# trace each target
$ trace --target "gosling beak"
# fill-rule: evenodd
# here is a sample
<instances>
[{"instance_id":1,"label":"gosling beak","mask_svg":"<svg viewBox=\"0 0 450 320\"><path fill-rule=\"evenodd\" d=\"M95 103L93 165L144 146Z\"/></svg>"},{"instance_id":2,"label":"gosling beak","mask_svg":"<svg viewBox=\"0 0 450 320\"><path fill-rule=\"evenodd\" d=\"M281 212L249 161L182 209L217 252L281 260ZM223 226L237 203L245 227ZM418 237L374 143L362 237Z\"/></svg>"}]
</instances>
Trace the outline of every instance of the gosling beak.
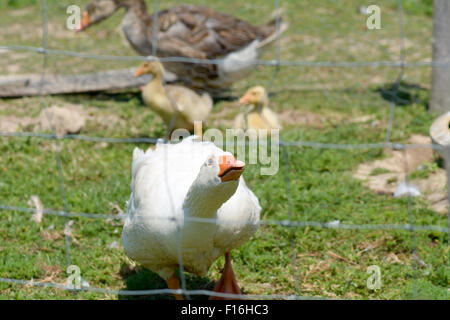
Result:
<instances>
[{"instance_id":1,"label":"gosling beak","mask_svg":"<svg viewBox=\"0 0 450 320\"><path fill-rule=\"evenodd\" d=\"M80 28L76 31L78 32L83 30L90 24L90 20L89 13L87 11L83 11L80 23Z\"/></svg>"},{"instance_id":2,"label":"gosling beak","mask_svg":"<svg viewBox=\"0 0 450 320\"><path fill-rule=\"evenodd\" d=\"M246 104L250 103L250 99L249 95L245 94L247 95L245 95L239 100L239 104Z\"/></svg>"},{"instance_id":3,"label":"gosling beak","mask_svg":"<svg viewBox=\"0 0 450 320\"><path fill-rule=\"evenodd\" d=\"M245 163L241 161L237 160L231 155L224 155L219 157L219 171L218 175L221 179L222 182L232 181L237 181L240 177L243 171L244 171Z\"/></svg>"},{"instance_id":4,"label":"gosling beak","mask_svg":"<svg viewBox=\"0 0 450 320\"><path fill-rule=\"evenodd\" d=\"M143 68L141 67L140 66L136 72L135 72L134 76L136 77L141 76L144 72Z\"/></svg>"}]
</instances>

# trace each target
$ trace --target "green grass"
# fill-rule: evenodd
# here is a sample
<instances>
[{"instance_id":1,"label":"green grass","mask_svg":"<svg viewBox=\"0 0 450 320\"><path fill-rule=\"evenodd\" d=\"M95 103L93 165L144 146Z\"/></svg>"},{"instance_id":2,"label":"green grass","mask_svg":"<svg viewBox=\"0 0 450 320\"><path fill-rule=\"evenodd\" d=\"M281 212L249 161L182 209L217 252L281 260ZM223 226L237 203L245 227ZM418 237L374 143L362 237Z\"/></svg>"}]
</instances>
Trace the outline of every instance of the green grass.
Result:
<instances>
[{"instance_id":1,"label":"green grass","mask_svg":"<svg viewBox=\"0 0 450 320\"><path fill-rule=\"evenodd\" d=\"M36 0L5 0L7 1L2 1L2 3L0 3L0 7L9 8L21 8L32 5L36 5L38 1Z\"/></svg>"},{"instance_id":2,"label":"green grass","mask_svg":"<svg viewBox=\"0 0 450 320\"><path fill-rule=\"evenodd\" d=\"M374 169L370 172L371 177L372 176L374 176L387 173L390 173L390 170L383 168L376 168Z\"/></svg>"},{"instance_id":3,"label":"green grass","mask_svg":"<svg viewBox=\"0 0 450 320\"><path fill-rule=\"evenodd\" d=\"M410 174L410 178L413 179L424 179L428 178L430 174L434 173L438 168L438 164L435 162L426 162L422 164L417 168L417 169Z\"/></svg>"},{"instance_id":4,"label":"green grass","mask_svg":"<svg viewBox=\"0 0 450 320\"><path fill-rule=\"evenodd\" d=\"M433 12L433 0L404 0L403 3L404 8L407 13L416 14L420 15L421 14L425 14L429 16L432 16Z\"/></svg>"},{"instance_id":5,"label":"green grass","mask_svg":"<svg viewBox=\"0 0 450 320\"><path fill-rule=\"evenodd\" d=\"M260 228L252 240L232 252L235 271L244 292L251 294L292 294L357 299L408 299L416 296L429 299L448 299L449 257L447 234L429 231L416 232L417 255L421 260L414 270L412 254L413 239L410 232L382 230L339 230L307 227L292 229L266 226ZM407 69L398 93L391 88L400 70L386 67L373 68L283 67L272 88L271 105L278 112L290 112L280 138L287 140L302 140L326 143L368 143L384 141L391 100L397 102L391 141L406 142L411 134L427 134L434 115L427 114L431 71L426 68ZM406 224L447 226L447 218L431 210L426 202L417 198L412 200L412 218L408 212L408 201L372 193L351 175L358 165L384 156L383 150L374 149L329 150L291 146L288 150L288 169L293 221L338 221L343 224ZM357 13L358 0L286 1L282 1L290 27L281 40L281 58L287 60L318 61L397 61L399 57L397 10L391 1L379 1L382 11L382 30L372 31L365 30L365 17ZM116 214L117 206L124 210L129 191L132 144L112 144L66 140L61 143L62 169L69 211ZM65 219L46 215L40 225L34 224L27 213L0 210L0 277L62 283L67 279L64 234ZM112 250L109 245L115 241L120 243L121 223L108 221L74 218L71 261L80 267L82 277L94 287L131 290L165 288L164 282L153 273L140 267L133 268L120 247ZM30 195L38 195L46 208L63 209L53 141L30 137L24 138L0 137L0 204L28 207ZM79 104L91 114L83 135L107 137L158 137L164 135L166 127L152 111L144 107L137 90L115 94L67 95L44 97L47 105ZM76 34L64 29L65 6L74 2L85 5L88 1L49 1L49 45L53 48L114 55L136 55L121 39L118 30L122 12L82 34ZM263 219L289 219L289 212L284 165L282 161L276 176L261 176L258 165L249 166L243 176L260 200ZM41 45L41 4L30 1L26 6L2 8L0 44ZM406 11L407 61L423 61L431 58L431 17L424 12ZM0 297L6 299L119 299L128 297L83 292L74 294L66 291L0 283ZM267 21L273 8L272 1L191 1L184 2L208 5L256 23ZM49 56L48 73L79 73L116 68L137 66L132 62L85 60L63 56ZM41 56L23 52L1 53L0 74L38 73L42 69ZM0 100L0 116L36 117L42 109L38 97ZM233 95L240 96L250 85L267 85L273 74L271 67L259 67L250 77L234 86ZM225 129L224 120L232 120L237 111L230 102L218 101L207 126ZM188 289L211 288L219 276L223 261L221 257L212 267L205 279L187 274ZM380 290L368 290L366 268L376 264L381 268L382 286ZM290 120L300 113L315 113L324 119L319 126L303 125ZM371 116L371 121L351 122L355 117ZM272 47L263 58L272 59L276 51ZM180 2L164 1L161 6L170 7ZM137 298L171 298L167 296Z\"/></svg>"}]
</instances>

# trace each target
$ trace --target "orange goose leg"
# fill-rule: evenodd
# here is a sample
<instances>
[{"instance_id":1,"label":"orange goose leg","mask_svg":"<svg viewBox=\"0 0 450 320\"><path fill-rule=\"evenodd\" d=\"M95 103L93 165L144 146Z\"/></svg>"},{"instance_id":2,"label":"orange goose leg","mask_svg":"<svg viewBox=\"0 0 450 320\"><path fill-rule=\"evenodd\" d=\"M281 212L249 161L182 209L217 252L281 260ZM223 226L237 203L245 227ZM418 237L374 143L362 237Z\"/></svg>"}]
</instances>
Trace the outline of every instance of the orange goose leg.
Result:
<instances>
[{"instance_id":1,"label":"orange goose leg","mask_svg":"<svg viewBox=\"0 0 450 320\"><path fill-rule=\"evenodd\" d=\"M166 282L168 286L169 289L176 290L180 289L180 283L178 278L176 275L176 273L174 273L170 278L166 280ZM176 300L184 300L182 296L178 294L174 294Z\"/></svg>"},{"instance_id":2,"label":"orange goose leg","mask_svg":"<svg viewBox=\"0 0 450 320\"><path fill-rule=\"evenodd\" d=\"M230 254L228 251L225 255L225 264L223 272L221 277L219 281L216 285L213 291L216 292L232 294L242 294L237 283L233 270L232 270ZM218 300L233 299L231 298L226 298L215 296L210 296L209 300Z\"/></svg>"}]
</instances>

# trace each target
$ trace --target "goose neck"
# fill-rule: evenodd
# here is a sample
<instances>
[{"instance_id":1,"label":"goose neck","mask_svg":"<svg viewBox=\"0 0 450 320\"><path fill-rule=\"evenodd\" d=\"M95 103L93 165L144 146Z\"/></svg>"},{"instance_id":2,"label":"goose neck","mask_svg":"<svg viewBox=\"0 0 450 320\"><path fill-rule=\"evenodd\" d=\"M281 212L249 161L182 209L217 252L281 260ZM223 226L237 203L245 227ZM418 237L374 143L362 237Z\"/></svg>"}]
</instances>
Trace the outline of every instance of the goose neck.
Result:
<instances>
[{"instance_id":1,"label":"goose neck","mask_svg":"<svg viewBox=\"0 0 450 320\"><path fill-rule=\"evenodd\" d=\"M136 50L143 55L147 55L151 54L151 46L148 42L147 34L148 30L151 30L153 23L152 24L153 18L148 14L145 2L138 0L140 1L128 3L123 5L126 11L122 21L122 29L126 37L129 41L132 46Z\"/></svg>"},{"instance_id":2,"label":"goose neck","mask_svg":"<svg viewBox=\"0 0 450 320\"><path fill-rule=\"evenodd\" d=\"M197 181L195 181L190 188L183 204L183 209L188 216L202 218L214 218L217 211L235 192L239 182L234 181L211 187L206 187Z\"/></svg>"}]
</instances>

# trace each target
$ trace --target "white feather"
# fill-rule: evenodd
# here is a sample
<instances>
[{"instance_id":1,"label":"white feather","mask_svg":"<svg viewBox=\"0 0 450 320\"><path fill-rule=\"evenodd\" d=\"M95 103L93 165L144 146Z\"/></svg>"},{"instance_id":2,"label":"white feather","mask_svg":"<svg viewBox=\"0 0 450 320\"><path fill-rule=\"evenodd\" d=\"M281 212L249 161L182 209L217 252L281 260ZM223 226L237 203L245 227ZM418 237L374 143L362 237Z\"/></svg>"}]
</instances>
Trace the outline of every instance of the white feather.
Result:
<instances>
[{"instance_id":1,"label":"white feather","mask_svg":"<svg viewBox=\"0 0 450 320\"><path fill-rule=\"evenodd\" d=\"M229 54L223 59L219 65L219 77L230 79L228 78L238 77L242 78L242 75L239 74L243 72L249 72L253 69L254 65L254 61L259 57L258 47L260 42L259 40L255 40L241 50L233 52Z\"/></svg>"}]
</instances>

